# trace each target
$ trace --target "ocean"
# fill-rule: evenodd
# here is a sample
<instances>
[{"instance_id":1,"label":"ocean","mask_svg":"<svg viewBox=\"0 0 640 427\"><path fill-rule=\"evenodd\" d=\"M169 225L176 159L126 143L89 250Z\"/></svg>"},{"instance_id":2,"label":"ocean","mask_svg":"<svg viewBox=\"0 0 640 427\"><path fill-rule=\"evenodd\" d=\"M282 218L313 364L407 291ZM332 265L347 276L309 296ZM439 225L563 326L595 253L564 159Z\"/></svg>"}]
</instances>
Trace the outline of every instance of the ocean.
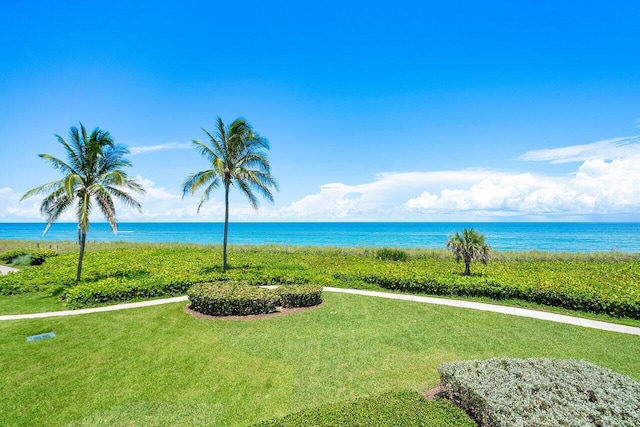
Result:
<instances>
[{"instance_id":1,"label":"ocean","mask_svg":"<svg viewBox=\"0 0 640 427\"><path fill-rule=\"evenodd\" d=\"M404 223L351 223L229 223L229 245L261 245L272 244L294 246L379 247L418 248L444 248L450 234L465 227L473 227L486 236L487 243L499 251L530 251L581 252L614 251L640 253L640 223ZM87 236L87 241L168 242L207 244L218 244L222 243L223 223L120 223L118 232L115 236L106 222L94 222ZM41 242L77 240L77 227L75 223L56 223L43 238L45 223L0 223L0 239L32 240Z\"/></svg>"}]
</instances>

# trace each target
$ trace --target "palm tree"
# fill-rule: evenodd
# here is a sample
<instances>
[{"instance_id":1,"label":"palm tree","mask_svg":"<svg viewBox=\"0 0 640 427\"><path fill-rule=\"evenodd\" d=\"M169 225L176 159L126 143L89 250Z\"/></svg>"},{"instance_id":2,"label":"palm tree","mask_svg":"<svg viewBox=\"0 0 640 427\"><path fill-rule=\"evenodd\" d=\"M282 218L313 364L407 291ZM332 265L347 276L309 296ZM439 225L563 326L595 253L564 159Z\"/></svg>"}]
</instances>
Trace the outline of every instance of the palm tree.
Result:
<instances>
[{"instance_id":1,"label":"palm tree","mask_svg":"<svg viewBox=\"0 0 640 427\"><path fill-rule=\"evenodd\" d=\"M468 276L471 274L470 269L471 262L476 261L480 261L486 265L490 258L491 252L491 247L485 243L485 239L484 235L478 232L473 228L470 229L464 228L461 235L457 232L451 235L447 243L447 247L452 253L457 262L463 260L465 264L465 270L464 275Z\"/></svg>"},{"instance_id":2,"label":"palm tree","mask_svg":"<svg viewBox=\"0 0 640 427\"><path fill-rule=\"evenodd\" d=\"M183 197L188 194L194 194L198 189L203 189L198 208L198 213L202 206L210 197L213 190L223 184L225 195L225 213L223 243L223 272L227 271L227 251L229 212L229 194L231 186L235 186L247 197L253 208L257 210L259 206L257 193L273 203L272 189L277 189L277 183L271 174L271 168L265 150L269 149L268 140L255 133L252 128L246 120L239 118L226 127L220 117L217 117L217 130L214 136L203 128L210 141L210 146L197 140L192 141L198 151L209 163L210 169L205 170L189 175L183 183Z\"/></svg>"},{"instance_id":3,"label":"palm tree","mask_svg":"<svg viewBox=\"0 0 640 427\"><path fill-rule=\"evenodd\" d=\"M81 122L80 129L71 126L68 141L58 135L55 135L66 151L67 163L49 154L40 154L51 166L63 174L63 178L29 190L22 196L21 200L40 194L47 194L42 202L40 211L47 219L47 225L43 234L45 234L62 213L75 204L78 228L78 238L80 250L78 262L76 280L80 282L87 233L89 229L89 218L95 204L101 210L111 226L113 233L117 232L116 213L113 196L128 205L140 209L141 205L125 190L131 190L137 193L145 193L139 182L128 178L122 168L131 166L130 162L123 156L129 152L125 146L114 143L109 133L96 128L89 135Z\"/></svg>"}]
</instances>

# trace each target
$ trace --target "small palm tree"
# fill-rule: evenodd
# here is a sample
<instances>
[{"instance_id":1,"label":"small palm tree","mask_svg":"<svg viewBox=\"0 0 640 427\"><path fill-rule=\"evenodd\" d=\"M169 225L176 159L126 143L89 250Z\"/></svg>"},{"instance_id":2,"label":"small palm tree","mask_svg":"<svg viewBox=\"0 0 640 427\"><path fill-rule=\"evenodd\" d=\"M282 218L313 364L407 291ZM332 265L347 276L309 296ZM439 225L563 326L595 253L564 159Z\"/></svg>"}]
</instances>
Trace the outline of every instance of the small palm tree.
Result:
<instances>
[{"instance_id":1,"label":"small palm tree","mask_svg":"<svg viewBox=\"0 0 640 427\"><path fill-rule=\"evenodd\" d=\"M227 270L227 251L229 212L229 194L231 186L235 186L247 197L253 208L257 210L259 206L257 193L273 203L272 189L277 189L277 183L271 174L271 168L265 150L269 149L268 141L253 131L252 127L242 118L238 118L226 127L219 116L217 122L217 130L214 136L203 128L210 141L210 146L197 140L192 141L196 148L209 164L210 168L190 175L186 179L183 184L183 197L188 194L194 194L198 189L203 189L197 212L210 197L213 190L223 184L225 195L225 213L223 243L223 272Z\"/></svg>"},{"instance_id":2,"label":"small palm tree","mask_svg":"<svg viewBox=\"0 0 640 427\"><path fill-rule=\"evenodd\" d=\"M122 168L131 166L130 162L123 156L129 152L125 146L115 144L109 133L96 128L89 135L81 122L80 129L71 126L68 141L58 135L55 135L66 151L67 163L49 154L39 154L42 158L63 174L63 178L29 190L22 196L21 200L40 194L47 194L42 202L40 211L47 219L47 225L43 234L47 232L54 222L69 208L75 204L78 227L78 238L80 250L78 262L76 280L81 281L82 265L90 216L95 204L101 210L115 234L117 230L116 213L113 196L128 205L140 209L141 205L125 190L131 190L137 193L145 193L139 182L128 178Z\"/></svg>"},{"instance_id":3,"label":"small palm tree","mask_svg":"<svg viewBox=\"0 0 640 427\"><path fill-rule=\"evenodd\" d=\"M464 228L461 234L457 232L451 235L447 243L447 247L452 253L457 262L463 260L465 264L465 270L464 275L468 276L471 274L470 269L471 262L476 261L480 261L486 265L490 258L491 254L491 247L485 243L485 239L484 235L478 232L473 228L470 229Z\"/></svg>"}]
</instances>

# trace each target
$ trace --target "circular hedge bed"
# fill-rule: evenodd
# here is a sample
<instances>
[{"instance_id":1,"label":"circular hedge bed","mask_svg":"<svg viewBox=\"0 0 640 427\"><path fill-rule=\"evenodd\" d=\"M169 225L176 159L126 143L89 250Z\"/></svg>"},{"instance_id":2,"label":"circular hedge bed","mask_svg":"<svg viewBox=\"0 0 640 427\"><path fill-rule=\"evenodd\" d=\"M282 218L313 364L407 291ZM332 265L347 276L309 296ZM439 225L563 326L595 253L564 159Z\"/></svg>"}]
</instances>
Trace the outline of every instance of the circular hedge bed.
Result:
<instances>
[{"instance_id":1,"label":"circular hedge bed","mask_svg":"<svg viewBox=\"0 0 640 427\"><path fill-rule=\"evenodd\" d=\"M285 308L307 307L320 304L322 301L321 297L322 287L318 285L305 284L284 286L272 289L249 285L244 282L224 282L199 283L190 288L187 292L188 297L191 302L190 309L203 314L213 316L242 316L274 313L280 305Z\"/></svg>"}]
</instances>

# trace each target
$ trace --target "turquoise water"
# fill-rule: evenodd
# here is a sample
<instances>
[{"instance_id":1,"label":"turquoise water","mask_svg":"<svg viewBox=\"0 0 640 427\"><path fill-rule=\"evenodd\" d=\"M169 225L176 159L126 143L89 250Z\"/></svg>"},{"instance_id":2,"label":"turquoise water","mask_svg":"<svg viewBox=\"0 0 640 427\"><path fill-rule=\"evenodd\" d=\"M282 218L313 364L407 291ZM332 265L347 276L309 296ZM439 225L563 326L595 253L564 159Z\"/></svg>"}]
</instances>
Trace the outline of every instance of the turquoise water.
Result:
<instances>
[{"instance_id":1,"label":"turquoise water","mask_svg":"<svg viewBox=\"0 0 640 427\"><path fill-rule=\"evenodd\" d=\"M496 250L589 252L606 251L640 252L640 223L408 223L230 223L229 244L276 244L298 246L392 247L413 248L444 248L449 235L466 227L474 227L485 235L489 244ZM88 236L88 241L167 242L218 244L222 242L223 223L120 223L118 235L114 235L107 223L92 223ZM45 241L75 241L77 237L76 225L72 223L56 223L43 238L44 223L0 223L0 239L13 239Z\"/></svg>"}]
</instances>

